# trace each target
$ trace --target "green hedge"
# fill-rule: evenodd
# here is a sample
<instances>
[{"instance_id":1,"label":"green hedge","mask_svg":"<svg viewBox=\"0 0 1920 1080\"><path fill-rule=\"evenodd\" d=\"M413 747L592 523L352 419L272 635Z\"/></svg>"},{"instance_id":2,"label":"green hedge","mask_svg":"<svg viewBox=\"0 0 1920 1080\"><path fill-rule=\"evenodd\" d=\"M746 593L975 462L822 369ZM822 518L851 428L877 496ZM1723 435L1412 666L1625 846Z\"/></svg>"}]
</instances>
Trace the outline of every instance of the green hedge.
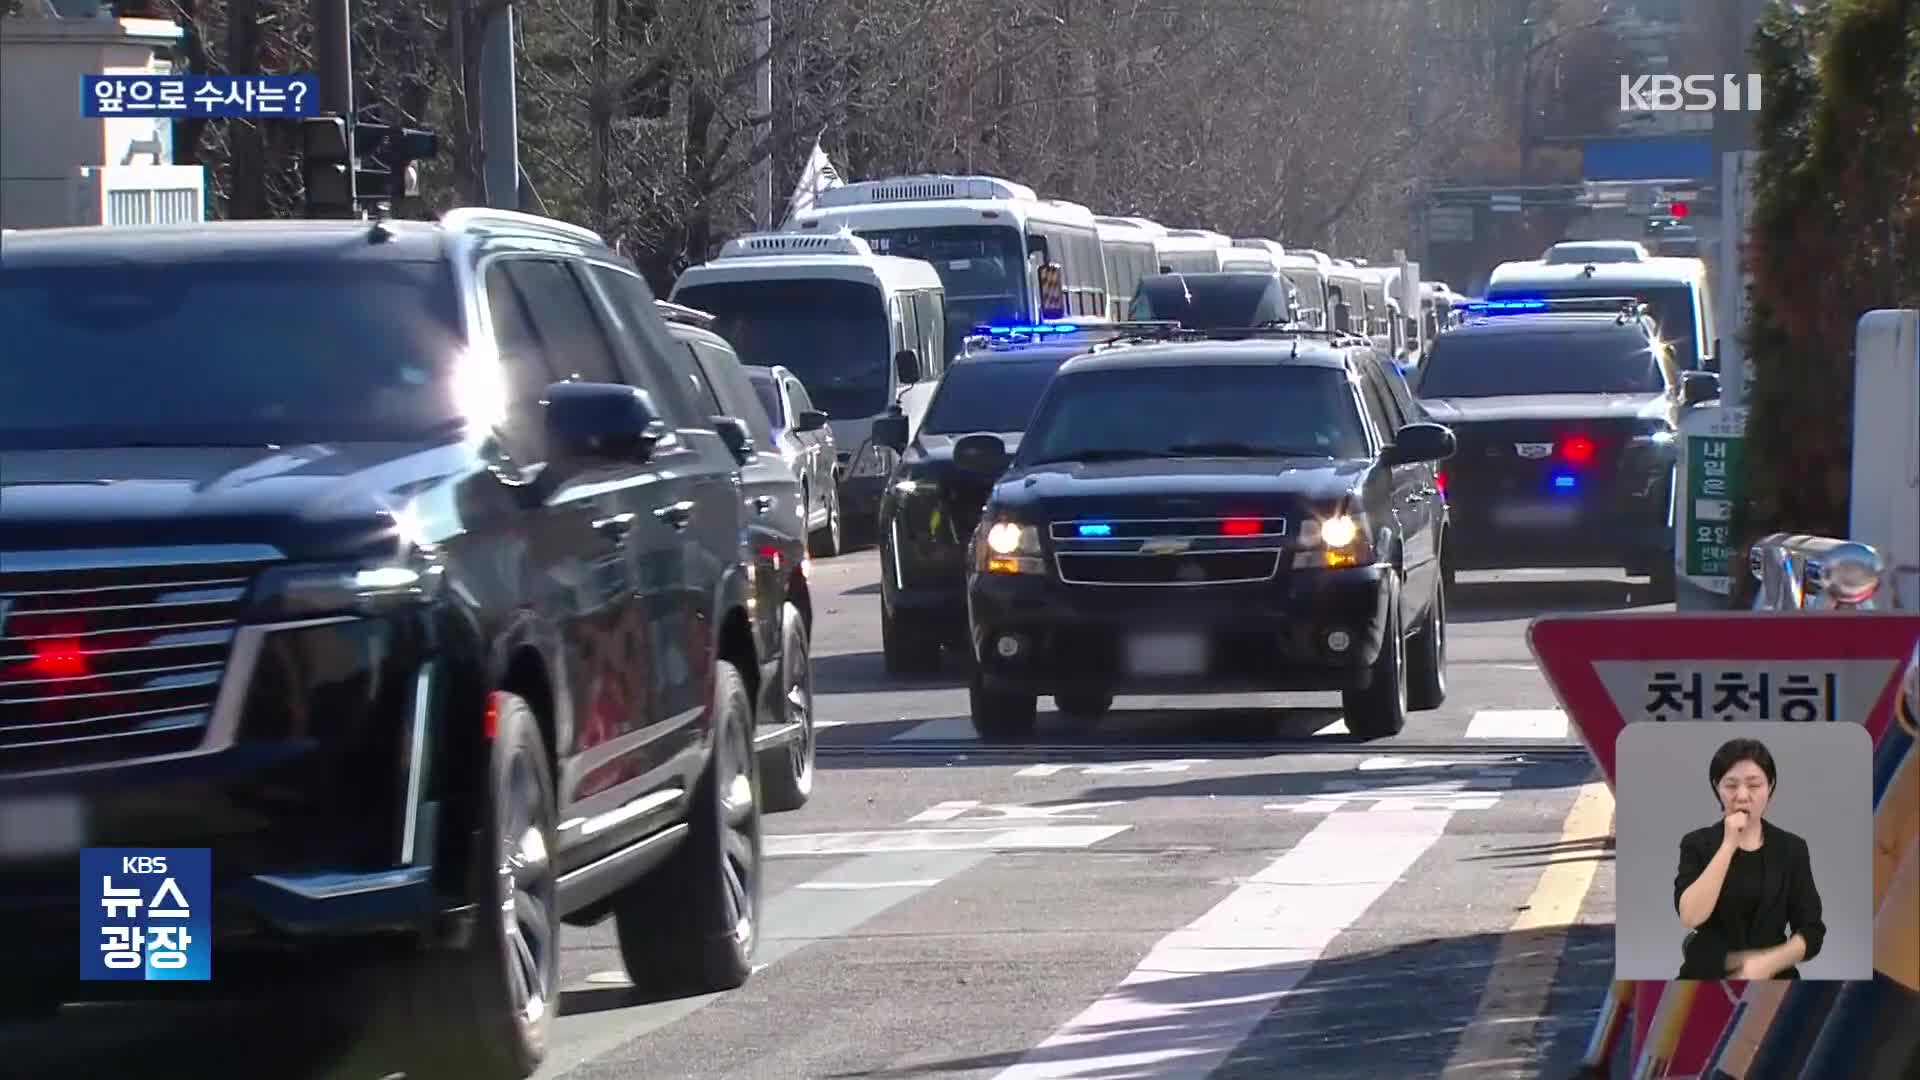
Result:
<instances>
[{"instance_id":1,"label":"green hedge","mask_svg":"<svg viewBox=\"0 0 1920 1080\"><path fill-rule=\"evenodd\" d=\"M1746 462L1748 502L1736 509L1735 532L1747 543L1778 530L1845 537L1848 529L1854 334L1858 318L1869 309L1920 306L1920 4L1912 0L1836 0L1773 5L1756 34L1752 55L1764 83L1749 239L1750 306L1743 332L1751 374ZM1744 588L1736 592L1735 604L1748 602Z\"/></svg>"}]
</instances>

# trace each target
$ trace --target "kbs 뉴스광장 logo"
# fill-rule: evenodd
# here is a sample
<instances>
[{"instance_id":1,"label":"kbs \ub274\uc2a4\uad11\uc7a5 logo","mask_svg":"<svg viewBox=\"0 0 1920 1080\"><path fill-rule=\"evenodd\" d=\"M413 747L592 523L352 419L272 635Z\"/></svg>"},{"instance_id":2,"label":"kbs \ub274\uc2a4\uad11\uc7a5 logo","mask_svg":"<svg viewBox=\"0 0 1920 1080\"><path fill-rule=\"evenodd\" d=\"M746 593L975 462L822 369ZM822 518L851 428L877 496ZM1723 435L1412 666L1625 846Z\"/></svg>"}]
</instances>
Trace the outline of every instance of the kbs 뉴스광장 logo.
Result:
<instances>
[{"instance_id":1,"label":"kbs \ub274\uc2a4\uad11\uc7a5 logo","mask_svg":"<svg viewBox=\"0 0 1920 1080\"><path fill-rule=\"evenodd\" d=\"M81 907L80 978L87 981L206 981L211 980L211 854L209 849L86 848L81 851L80 890Z\"/></svg>"}]
</instances>

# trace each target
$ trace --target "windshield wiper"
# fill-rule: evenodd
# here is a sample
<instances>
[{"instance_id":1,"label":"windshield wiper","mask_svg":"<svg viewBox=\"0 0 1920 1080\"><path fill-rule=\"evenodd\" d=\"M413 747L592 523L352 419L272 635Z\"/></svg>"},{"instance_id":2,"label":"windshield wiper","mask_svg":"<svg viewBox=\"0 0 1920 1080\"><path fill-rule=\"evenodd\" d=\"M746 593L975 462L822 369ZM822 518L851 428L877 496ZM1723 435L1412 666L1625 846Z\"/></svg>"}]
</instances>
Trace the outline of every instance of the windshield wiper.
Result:
<instances>
[{"instance_id":1,"label":"windshield wiper","mask_svg":"<svg viewBox=\"0 0 1920 1080\"><path fill-rule=\"evenodd\" d=\"M1329 456L1325 451L1293 449L1254 445L1246 443L1221 441L1181 444L1169 447L1166 452L1171 456L1271 457L1304 456L1324 457Z\"/></svg>"}]
</instances>

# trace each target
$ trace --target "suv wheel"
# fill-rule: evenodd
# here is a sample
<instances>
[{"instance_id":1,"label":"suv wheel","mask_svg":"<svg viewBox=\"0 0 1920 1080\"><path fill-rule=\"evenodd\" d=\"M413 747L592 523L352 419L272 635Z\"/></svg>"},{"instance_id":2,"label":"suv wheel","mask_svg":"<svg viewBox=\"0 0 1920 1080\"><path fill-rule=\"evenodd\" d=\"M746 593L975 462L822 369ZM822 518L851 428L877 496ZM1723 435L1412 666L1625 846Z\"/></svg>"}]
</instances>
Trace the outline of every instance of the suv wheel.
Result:
<instances>
[{"instance_id":1,"label":"suv wheel","mask_svg":"<svg viewBox=\"0 0 1920 1080\"><path fill-rule=\"evenodd\" d=\"M1037 695L988 689L981 674L976 672L969 683L969 707L972 724L978 736L985 741L1011 741L1030 738L1037 729Z\"/></svg>"},{"instance_id":2,"label":"suv wheel","mask_svg":"<svg viewBox=\"0 0 1920 1080\"><path fill-rule=\"evenodd\" d=\"M810 555L817 558L833 557L843 553L843 534L840 502L837 490L831 490L828 495L828 522L825 527L809 536Z\"/></svg>"},{"instance_id":3,"label":"suv wheel","mask_svg":"<svg viewBox=\"0 0 1920 1080\"><path fill-rule=\"evenodd\" d=\"M940 641L924 633L915 634L911 629L898 626L883 604L881 615L881 634L885 666L888 674L898 676L929 676L938 674L942 667L943 653Z\"/></svg>"},{"instance_id":4,"label":"suv wheel","mask_svg":"<svg viewBox=\"0 0 1920 1080\"><path fill-rule=\"evenodd\" d=\"M1448 629L1445 602L1445 587L1437 586L1428 612L1413 641L1406 669L1409 685L1407 693L1409 708L1422 711L1434 709L1444 704L1447 694L1446 670Z\"/></svg>"},{"instance_id":5,"label":"suv wheel","mask_svg":"<svg viewBox=\"0 0 1920 1080\"><path fill-rule=\"evenodd\" d=\"M678 849L654 872L623 890L614 903L617 938L623 961L635 989L656 999L691 996L737 988L749 978L760 918L762 845L760 787L754 743L754 717L744 681L731 661L715 662L712 710L714 749L706 769L690 799L688 835Z\"/></svg>"},{"instance_id":6,"label":"suv wheel","mask_svg":"<svg viewBox=\"0 0 1920 1080\"><path fill-rule=\"evenodd\" d=\"M559 937L556 873L549 854L557 848L555 800L550 760L532 707L517 694L494 694L497 727L490 754L482 852L490 852L490 871L478 890L482 915L465 945L451 953L439 967L440 984L433 997L442 1015L421 1048L432 1070L479 1080L520 1080L534 1072L544 1058L551 1019L557 1010Z\"/></svg>"},{"instance_id":7,"label":"suv wheel","mask_svg":"<svg viewBox=\"0 0 1920 1080\"><path fill-rule=\"evenodd\" d=\"M1112 707L1114 695L1104 692L1077 692L1066 694L1055 694L1054 699L1057 711L1076 721L1094 721L1105 715Z\"/></svg>"},{"instance_id":8,"label":"suv wheel","mask_svg":"<svg viewBox=\"0 0 1920 1080\"><path fill-rule=\"evenodd\" d=\"M1351 734L1364 738L1383 738L1399 734L1404 728L1408 711L1408 689L1406 651L1403 633L1403 614L1399 582L1394 580L1389 600L1385 636L1382 647L1371 669L1371 678L1366 689L1343 691L1343 708L1346 726Z\"/></svg>"},{"instance_id":9,"label":"suv wheel","mask_svg":"<svg viewBox=\"0 0 1920 1080\"><path fill-rule=\"evenodd\" d=\"M808 631L804 617L796 606L788 602L783 609L783 636L779 685L775 690L781 713L768 719L784 724L798 725L788 741L761 756L760 770L765 791L764 810L774 812L797 810L807 803L815 783L814 683Z\"/></svg>"}]
</instances>

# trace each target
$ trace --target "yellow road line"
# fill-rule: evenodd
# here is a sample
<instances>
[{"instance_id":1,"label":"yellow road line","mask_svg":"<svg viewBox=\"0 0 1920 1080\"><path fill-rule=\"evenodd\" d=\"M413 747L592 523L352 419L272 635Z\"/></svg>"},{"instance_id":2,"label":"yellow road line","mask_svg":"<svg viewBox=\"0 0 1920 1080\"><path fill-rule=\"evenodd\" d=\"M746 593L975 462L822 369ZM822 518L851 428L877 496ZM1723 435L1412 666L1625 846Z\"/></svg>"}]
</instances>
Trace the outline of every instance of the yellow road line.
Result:
<instances>
[{"instance_id":1,"label":"yellow road line","mask_svg":"<svg viewBox=\"0 0 1920 1080\"><path fill-rule=\"evenodd\" d=\"M1573 846L1606 837L1612 829L1614 800L1605 782L1584 785L1563 823L1561 847L1566 850L1543 870L1524 908L1504 935L1473 1020L1462 1034L1443 1076L1450 1078L1534 1075L1538 1067L1530 1055L1534 1029L1545 1009L1565 945L1567 929L1576 922L1603 855L1598 845Z\"/></svg>"}]
</instances>

